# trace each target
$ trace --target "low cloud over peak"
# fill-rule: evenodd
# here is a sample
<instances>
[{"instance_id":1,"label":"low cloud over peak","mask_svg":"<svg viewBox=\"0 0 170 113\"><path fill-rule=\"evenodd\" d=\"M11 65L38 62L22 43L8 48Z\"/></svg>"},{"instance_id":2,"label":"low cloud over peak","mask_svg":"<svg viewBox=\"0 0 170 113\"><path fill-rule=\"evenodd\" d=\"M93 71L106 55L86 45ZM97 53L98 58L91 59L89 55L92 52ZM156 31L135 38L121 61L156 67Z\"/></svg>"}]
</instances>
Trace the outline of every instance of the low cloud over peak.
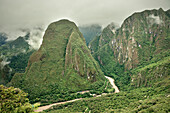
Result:
<instances>
[{"instance_id":1,"label":"low cloud over peak","mask_svg":"<svg viewBox=\"0 0 170 113\"><path fill-rule=\"evenodd\" d=\"M142 11L146 9L152 9L154 8L159 9L161 6L166 11L169 7L170 1L168 0L133 0L128 0L128 2L127 2L123 0L63 0L48 0L50 1L44 0L9 0L0 0L0 17L1 15L0 24L0 32L5 32L8 36L8 40L12 40L17 38L19 36L25 36L25 33L29 30L31 30L35 28L35 27L39 27L43 29L44 30L37 30L39 31L37 32L42 31L41 34L36 36L41 36L39 39L43 40L42 39L42 34L49 24L60 19L66 18L70 20L75 22L78 25L94 24L98 24L104 26L104 27L111 23L111 22L115 22L119 24L119 27L125 18L126 18L130 15L135 12ZM32 38L33 40L29 42L30 44L36 41L38 37L35 37L35 35ZM35 34L34 29L31 34Z\"/></svg>"}]
</instances>

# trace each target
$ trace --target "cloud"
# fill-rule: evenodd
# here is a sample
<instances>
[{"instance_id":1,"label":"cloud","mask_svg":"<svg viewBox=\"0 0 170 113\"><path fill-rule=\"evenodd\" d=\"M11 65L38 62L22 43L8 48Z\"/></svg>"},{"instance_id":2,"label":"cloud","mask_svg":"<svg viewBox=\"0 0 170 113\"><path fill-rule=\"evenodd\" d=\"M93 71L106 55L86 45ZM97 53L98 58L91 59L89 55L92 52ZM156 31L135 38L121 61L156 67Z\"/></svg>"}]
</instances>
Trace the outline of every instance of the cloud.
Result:
<instances>
[{"instance_id":1,"label":"cloud","mask_svg":"<svg viewBox=\"0 0 170 113\"><path fill-rule=\"evenodd\" d=\"M27 30L24 32L29 32L30 33L29 38L30 39L26 40L30 46L32 48L36 50L38 50L41 45L43 40L44 30L44 29L40 27L37 27L32 29L30 30L31 31Z\"/></svg>"},{"instance_id":2,"label":"cloud","mask_svg":"<svg viewBox=\"0 0 170 113\"><path fill-rule=\"evenodd\" d=\"M5 68L3 67L11 62L9 61L8 60L5 56L1 55L2 61L0 63L1 67L0 65L1 69Z\"/></svg>"},{"instance_id":3,"label":"cloud","mask_svg":"<svg viewBox=\"0 0 170 113\"><path fill-rule=\"evenodd\" d=\"M162 24L163 22L160 18L159 16L154 16L154 14L151 15L150 14L148 18L151 24Z\"/></svg>"},{"instance_id":4,"label":"cloud","mask_svg":"<svg viewBox=\"0 0 170 113\"><path fill-rule=\"evenodd\" d=\"M27 31L33 29L37 26L42 26L43 30L45 30L50 23L58 20L61 19L65 18L75 22L77 25L94 24L98 24L102 25L103 28L112 22L116 22L120 26L124 20L126 18L130 15L136 12L142 11L146 9L152 9L154 8L159 9L161 6L166 11L169 7L170 1L168 0L128 0L128 3L123 0L47 0L0 0L0 17L1 15L0 24L0 32L4 32L4 33L8 34L8 40L13 40L19 37L20 36L25 36ZM44 31L41 32L41 35L35 35L34 31L31 31L31 39L29 42L30 45L35 48L39 48L35 44L35 42L41 43L42 37Z\"/></svg>"}]
</instances>

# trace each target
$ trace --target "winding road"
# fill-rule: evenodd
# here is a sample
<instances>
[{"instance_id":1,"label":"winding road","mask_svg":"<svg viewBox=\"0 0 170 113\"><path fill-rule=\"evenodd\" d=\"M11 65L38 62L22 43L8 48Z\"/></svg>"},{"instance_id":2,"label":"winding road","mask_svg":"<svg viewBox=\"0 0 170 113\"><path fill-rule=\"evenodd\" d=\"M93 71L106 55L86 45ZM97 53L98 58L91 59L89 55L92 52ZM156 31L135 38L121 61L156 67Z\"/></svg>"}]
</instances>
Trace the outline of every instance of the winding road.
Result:
<instances>
[{"instance_id":1,"label":"winding road","mask_svg":"<svg viewBox=\"0 0 170 113\"><path fill-rule=\"evenodd\" d=\"M80 99L76 99L68 101L55 103L49 105L38 107L39 108L33 111L35 112L43 112L41 111L46 110L55 105L63 104L72 102L83 99L84 98L78 98Z\"/></svg>"},{"instance_id":2,"label":"winding road","mask_svg":"<svg viewBox=\"0 0 170 113\"><path fill-rule=\"evenodd\" d=\"M39 107L35 110L33 111L36 112L43 112L41 111L46 110L55 105L58 105L72 102L84 99L82 98L78 98L80 99L76 99L68 101L55 103L48 105ZM112 86L115 90L114 94L115 93L119 93L120 92L117 86L115 85L114 80L113 78L106 76L104 77L107 79L108 79ZM99 97L102 95L98 95L95 97ZM85 92L87 92L86 90ZM82 90L82 92L83 92L83 91Z\"/></svg>"}]
</instances>

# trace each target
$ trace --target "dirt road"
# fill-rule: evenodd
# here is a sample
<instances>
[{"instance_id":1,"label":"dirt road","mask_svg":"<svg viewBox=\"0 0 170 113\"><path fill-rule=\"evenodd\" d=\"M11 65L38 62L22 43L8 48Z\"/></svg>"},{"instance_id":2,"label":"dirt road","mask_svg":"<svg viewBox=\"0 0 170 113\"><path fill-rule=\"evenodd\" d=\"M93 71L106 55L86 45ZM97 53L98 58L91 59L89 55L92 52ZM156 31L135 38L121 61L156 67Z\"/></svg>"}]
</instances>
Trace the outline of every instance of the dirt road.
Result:
<instances>
[{"instance_id":1,"label":"dirt road","mask_svg":"<svg viewBox=\"0 0 170 113\"><path fill-rule=\"evenodd\" d=\"M37 112L42 112L44 110L48 109L53 106L56 105L63 104L76 101L79 100L83 99L81 98L77 99L76 99L68 101L55 103L49 105L38 107L38 109L33 111Z\"/></svg>"}]
</instances>

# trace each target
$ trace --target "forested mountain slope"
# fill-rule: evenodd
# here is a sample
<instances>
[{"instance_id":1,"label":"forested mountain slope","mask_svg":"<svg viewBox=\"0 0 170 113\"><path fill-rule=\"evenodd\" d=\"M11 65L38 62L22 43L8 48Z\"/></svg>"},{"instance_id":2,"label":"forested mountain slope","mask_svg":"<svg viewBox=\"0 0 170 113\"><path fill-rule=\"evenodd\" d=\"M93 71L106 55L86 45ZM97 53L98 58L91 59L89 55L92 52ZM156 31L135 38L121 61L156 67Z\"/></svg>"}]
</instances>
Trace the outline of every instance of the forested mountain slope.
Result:
<instances>
[{"instance_id":1,"label":"forested mountain slope","mask_svg":"<svg viewBox=\"0 0 170 113\"><path fill-rule=\"evenodd\" d=\"M90 42L90 48L92 53L94 57L99 63L101 67L103 72L107 75L113 76L120 85L130 83L130 77L131 81L136 83L138 81L138 86L145 85L150 81L154 79L159 78L155 71L153 74L152 71L156 68L162 68L158 71L165 71L165 73L159 76L167 76L169 72L168 67L169 63L169 59L170 51L169 53L170 45L169 47L170 41L170 19L169 10L165 11L160 8L159 10L153 9L155 10L146 10L142 12L135 13L126 19L125 20L119 29L114 29L114 27L111 29L107 29L108 27L104 28L108 30L106 31L103 30L102 35ZM153 77L147 77L152 75L147 74L137 74L139 75L134 74L137 67L139 73L139 68L141 68L140 70L146 69L147 66L150 74L151 72ZM165 62L166 59L166 64L162 67L155 64L160 64L160 62ZM154 62L154 69L150 69L152 64ZM141 82L139 84L139 78L143 78ZM145 75L145 80L144 78Z\"/></svg>"},{"instance_id":2,"label":"forested mountain slope","mask_svg":"<svg viewBox=\"0 0 170 113\"><path fill-rule=\"evenodd\" d=\"M61 20L53 23L51 23L48 27L43 38L42 44L38 51L34 52L30 57L27 68L25 73L21 73L15 74L11 82L11 85L18 87L22 89L30 94L30 99L42 98L47 99L55 98L55 101L60 100L63 96L76 91L81 91L85 90L92 89L95 84L104 84L105 80L104 75L99 66L90 53L86 45L85 40L78 28L74 23L67 20Z\"/></svg>"}]
</instances>

